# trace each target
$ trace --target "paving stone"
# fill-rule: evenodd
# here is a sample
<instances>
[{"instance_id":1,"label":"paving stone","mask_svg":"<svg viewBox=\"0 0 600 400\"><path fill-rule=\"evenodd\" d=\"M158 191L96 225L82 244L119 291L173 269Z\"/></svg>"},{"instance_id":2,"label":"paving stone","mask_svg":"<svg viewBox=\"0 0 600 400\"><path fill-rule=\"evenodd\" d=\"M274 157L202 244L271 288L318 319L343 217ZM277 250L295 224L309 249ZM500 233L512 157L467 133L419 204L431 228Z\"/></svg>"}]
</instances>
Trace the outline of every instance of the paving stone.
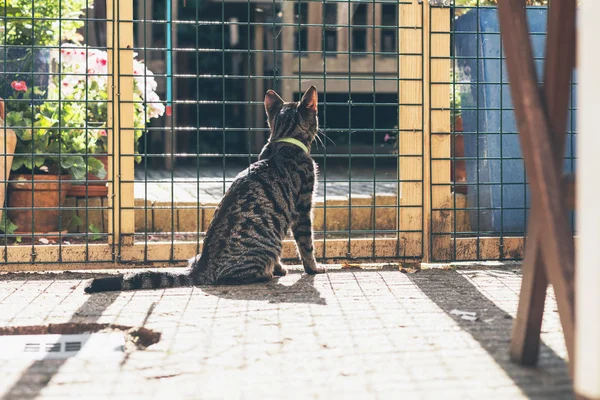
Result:
<instances>
[{"instance_id":1,"label":"paving stone","mask_svg":"<svg viewBox=\"0 0 600 400\"><path fill-rule=\"evenodd\" d=\"M202 287L87 295L83 293L84 276L75 274L0 274L0 327L70 322L103 323L142 326L162 333L161 341L143 350L136 350L116 361L70 359L29 362L22 360L0 363L0 397L4 399L85 397L90 398L156 399L172 398L193 399L399 399L466 399L471 398L516 399L521 398L568 399L573 397L565 359L566 353L553 292L549 290L545 315L539 368L524 368L510 362L508 352L510 333L517 305L521 271L514 266L459 269L452 271L430 269L414 274L402 274L395 269L349 270L334 266L328 274L313 276L302 275L300 266L294 266L288 276L269 283L235 287ZM451 314L454 309L475 312L479 321L469 322Z\"/></svg>"}]
</instances>

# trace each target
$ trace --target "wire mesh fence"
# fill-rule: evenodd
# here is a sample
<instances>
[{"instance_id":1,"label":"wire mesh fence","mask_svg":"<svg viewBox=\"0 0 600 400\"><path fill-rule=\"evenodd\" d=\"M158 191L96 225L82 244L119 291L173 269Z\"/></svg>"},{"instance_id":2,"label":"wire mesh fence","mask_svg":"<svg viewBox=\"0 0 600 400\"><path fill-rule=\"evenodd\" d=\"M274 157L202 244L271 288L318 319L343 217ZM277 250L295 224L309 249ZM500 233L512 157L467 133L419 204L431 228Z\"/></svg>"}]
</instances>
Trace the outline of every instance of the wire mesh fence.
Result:
<instances>
[{"instance_id":1,"label":"wire mesh fence","mask_svg":"<svg viewBox=\"0 0 600 400\"><path fill-rule=\"evenodd\" d=\"M326 1L204 1L138 0L116 2L109 0L4 0L2 41L3 97L6 107L4 131L4 183L8 188L3 224L4 262L67 262L71 261L180 262L201 251L202 238L218 203L236 175L254 161L268 136L262 100L266 89L275 89L288 101L295 101L311 83L319 87L322 140L311 151L320 168L319 190L316 194L315 227L318 255L322 260L397 257L420 258L423 253L423 172L423 53L422 6L409 1ZM417 136L412 147L398 150L399 137L404 133ZM400 200L400 181L412 186L410 196ZM401 227L401 213L411 214L411 223ZM398 174L402 161L410 167L410 174ZM294 248L285 247L284 256L296 258ZM400 99L403 84L413 94ZM398 113L408 115L413 120L403 123ZM15 187L31 189L19 197ZM399 72L402 62L409 67L404 76ZM44 218L54 226L40 226ZM10 147L13 132L17 147ZM16 215L22 211L29 220ZM55 199L49 204L51 190Z\"/></svg>"},{"instance_id":2,"label":"wire mesh fence","mask_svg":"<svg viewBox=\"0 0 600 400\"><path fill-rule=\"evenodd\" d=\"M314 220L317 258L321 261L403 259L443 261L522 258L528 208L528 193L510 99L495 8L472 0L452 6L411 1L371 0L310 1L188 0L0 0L1 27L2 160L5 203L2 208L3 258L4 263L83 262L158 263L183 261L202 251L202 241L218 203L236 175L255 161L269 134L262 100L267 89L274 89L287 101L296 101L310 84L318 87L321 135L310 151L320 169ZM532 39L541 71L543 60L546 7L529 7ZM571 115L565 168L573 168L575 119ZM283 259L297 258L291 239L284 246Z\"/></svg>"},{"instance_id":3,"label":"wire mesh fence","mask_svg":"<svg viewBox=\"0 0 600 400\"><path fill-rule=\"evenodd\" d=\"M501 40L496 7L493 1L464 1L463 5L450 8L450 31L430 31L432 44L446 38L451 42L449 53L432 55L439 62L446 61L451 71L441 79L431 80L431 91L444 90L450 93L450 109L432 102L431 114L446 113L450 120L446 125L432 128L431 134L441 140L450 140L452 144L451 154L437 154L432 150L431 169L450 160L453 172L452 180L448 182L432 181L431 259L435 261L508 260L522 259L526 232L530 198L514 114ZM547 15L547 1L529 1L526 9L540 84L543 76ZM573 76L564 168L565 172L573 172L575 157L575 109L576 80ZM431 13L444 8L438 5L431 8Z\"/></svg>"},{"instance_id":4,"label":"wire mesh fence","mask_svg":"<svg viewBox=\"0 0 600 400\"><path fill-rule=\"evenodd\" d=\"M108 170L111 107L109 100L110 59L106 51L113 43L85 43L85 39L94 38L94 25L110 23L105 17L86 16L93 5L93 0L3 0L0 4L0 73L1 121L2 217L0 228L2 232L2 262L60 262L89 260L90 246L110 240L108 211L109 207L106 183L115 180ZM113 261L112 251L105 251L95 257L99 261ZM47 246L53 247L39 258L39 249ZM77 251L66 251L72 245L77 245Z\"/></svg>"},{"instance_id":5,"label":"wire mesh fence","mask_svg":"<svg viewBox=\"0 0 600 400\"><path fill-rule=\"evenodd\" d=\"M399 98L400 81L422 80L421 70L413 77L402 79L399 74L401 52L398 44L405 31L421 39L420 19L402 24L398 18L401 5L394 1L315 1L253 2L219 1L166 3L147 0L138 4L134 20L137 51L143 54L148 64L155 55L157 61L154 73L168 107L172 106L172 114L150 128L142 139L144 152L133 182L135 195L135 232L131 232L135 242L145 243L144 259L151 261L178 261L177 245L184 242L197 253L216 206L236 175L255 161L269 134L262 100L267 89L274 89L287 101L295 101L312 84L319 88L319 113L323 139L313 145L311 152L320 169L314 223L318 258L324 260L421 256L422 222L404 230L398 227L399 208L422 208L422 197L399 207L398 137L403 130L398 118L400 106L422 108L421 99L410 99L403 105ZM147 247L153 243L166 243L167 252L153 256ZM417 243L409 253L399 244L402 234ZM296 258L294 247L284 249L284 258ZM421 6L406 2L411 8L411 14L422 13ZM420 48L405 56L422 60ZM406 154L406 158L423 156L420 147L416 153Z\"/></svg>"}]
</instances>

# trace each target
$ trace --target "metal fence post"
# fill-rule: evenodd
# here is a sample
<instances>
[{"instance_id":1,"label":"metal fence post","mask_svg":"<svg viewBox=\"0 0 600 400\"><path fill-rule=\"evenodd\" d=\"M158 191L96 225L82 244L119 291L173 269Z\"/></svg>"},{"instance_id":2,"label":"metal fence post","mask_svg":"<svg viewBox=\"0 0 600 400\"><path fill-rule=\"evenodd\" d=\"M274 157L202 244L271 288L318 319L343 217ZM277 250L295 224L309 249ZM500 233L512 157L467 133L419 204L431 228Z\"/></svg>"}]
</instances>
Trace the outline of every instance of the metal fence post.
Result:
<instances>
[{"instance_id":1,"label":"metal fence post","mask_svg":"<svg viewBox=\"0 0 600 400\"><path fill-rule=\"evenodd\" d=\"M135 231L134 206L134 149L133 46L133 0L107 0L107 20L108 86L108 98L113 112L108 111L108 138L109 158L108 175L110 179L109 186L109 237L112 244L128 245L133 243L133 235Z\"/></svg>"}]
</instances>

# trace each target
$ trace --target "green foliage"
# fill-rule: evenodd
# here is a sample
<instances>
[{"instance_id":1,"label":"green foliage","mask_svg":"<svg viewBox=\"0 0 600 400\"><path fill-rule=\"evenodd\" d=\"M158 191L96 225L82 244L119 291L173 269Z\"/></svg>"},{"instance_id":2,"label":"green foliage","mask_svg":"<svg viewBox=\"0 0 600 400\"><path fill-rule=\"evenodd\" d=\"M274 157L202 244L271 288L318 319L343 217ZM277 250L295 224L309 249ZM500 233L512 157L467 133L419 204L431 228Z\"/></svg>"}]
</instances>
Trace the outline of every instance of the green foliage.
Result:
<instances>
[{"instance_id":1,"label":"green foliage","mask_svg":"<svg viewBox=\"0 0 600 400\"><path fill-rule=\"evenodd\" d=\"M450 103L451 111L453 118L461 115L461 86L456 82L459 82L458 74L451 74L452 89L450 95Z\"/></svg>"},{"instance_id":2,"label":"green foliage","mask_svg":"<svg viewBox=\"0 0 600 400\"><path fill-rule=\"evenodd\" d=\"M497 6L498 0L454 0L453 4L456 7L454 11L455 16L457 17L466 13L472 8L479 6L486 7ZM527 0L526 2L527 6L547 6L549 0Z\"/></svg>"},{"instance_id":3,"label":"green foliage","mask_svg":"<svg viewBox=\"0 0 600 400\"><path fill-rule=\"evenodd\" d=\"M18 226L13 223L6 215L6 211L5 209L0 220L0 232L2 232L6 234L13 234L18 228Z\"/></svg>"},{"instance_id":4,"label":"green foliage","mask_svg":"<svg viewBox=\"0 0 600 400\"><path fill-rule=\"evenodd\" d=\"M72 229L76 229L85 225L83 220L78 216L76 214L72 214L71 218L69 220L66 225ZM98 227L97 228L92 222L88 227L87 231L90 233L87 237L93 241L101 239L102 237L101 233Z\"/></svg>"},{"instance_id":5,"label":"green foliage","mask_svg":"<svg viewBox=\"0 0 600 400\"><path fill-rule=\"evenodd\" d=\"M106 174L103 164L97 159L93 157L85 157L88 130L81 127L81 120L85 121L85 103L61 103L54 101L33 102L28 100L32 97L32 90L28 88L24 91L16 91L6 102L7 107L6 124L12 127L17 137L17 144L11 170L15 171L25 169L30 171L56 173L68 173L75 179L84 179L88 172L92 173L100 178L104 178Z\"/></svg>"},{"instance_id":6,"label":"green foliage","mask_svg":"<svg viewBox=\"0 0 600 400\"><path fill-rule=\"evenodd\" d=\"M90 233L91 233L90 238L92 240L98 240L102 238L103 237L99 234L100 232L100 231L94 224L90 224L88 228Z\"/></svg>"},{"instance_id":7,"label":"green foliage","mask_svg":"<svg viewBox=\"0 0 600 400\"><path fill-rule=\"evenodd\" d=\"M33 45L44 46L57 46L63 40L76 40L76 31L84 25L84 21L79 19L84 13L85 7L93 7L93 0L0 0L0 15L5 21L1 29L6 28L5 32L0 32L2 37L2 44L29 46Z\"/></svg>"},{"instance_id":8,"label":"green foliage","mask_svg":"<svg viewBox=\"0 0 600 400\"><path fill-rule=\"evenodd\" d=\"M88 172L102 179L107 175L102 163L90 155L107 153L108 65L107 52L88 48L79 44L76 31L84 25L84 20L80 19L86 7L94 3L88 0L0 0L0 8L4 22L0 25L1 45L7 45L11 49L26 50L18 55L8 55L6 62L18 62L20 71L32 71L34 58L32 50L26 47L33 45L43 47L60 46L60 50L50 49L55 74L49 77L48 89L45 94L37 87L33 90L27 87L31 82L20 81L18 77L11 84L12 90L6 100L6 123L13 128L18 138L12 170L70 174L74 179L83 180ZM147 122L164 114L164 106L156 93L157 85L152 73L134 55L134 133L136 154L138 150L138 141L144 132ZM75 43L62 43L68 39ZM138 162L142 159L136 156Z\"/></svg>"}]
</instances>

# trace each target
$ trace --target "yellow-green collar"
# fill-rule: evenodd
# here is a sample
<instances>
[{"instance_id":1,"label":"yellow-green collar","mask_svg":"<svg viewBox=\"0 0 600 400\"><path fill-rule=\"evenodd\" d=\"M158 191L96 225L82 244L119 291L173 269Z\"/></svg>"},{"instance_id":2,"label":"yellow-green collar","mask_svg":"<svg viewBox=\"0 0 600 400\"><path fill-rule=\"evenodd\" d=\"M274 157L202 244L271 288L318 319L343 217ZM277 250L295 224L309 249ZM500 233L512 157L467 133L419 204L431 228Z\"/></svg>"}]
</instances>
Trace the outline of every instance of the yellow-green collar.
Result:
<instances>
[{"instance_id":1,"label":"yellow-green collar","mask_svg":"<svg viewBox=\"0 0 600 400\"><path fill-rule=\"evenodd\" d=\"M303 150L308 154L309 152L307 146L297 139L288 137L284 137L286 138L281 138L274 141L277 142L284 142L293 144L299 147Z\"/></svg>"}]
</instances>

